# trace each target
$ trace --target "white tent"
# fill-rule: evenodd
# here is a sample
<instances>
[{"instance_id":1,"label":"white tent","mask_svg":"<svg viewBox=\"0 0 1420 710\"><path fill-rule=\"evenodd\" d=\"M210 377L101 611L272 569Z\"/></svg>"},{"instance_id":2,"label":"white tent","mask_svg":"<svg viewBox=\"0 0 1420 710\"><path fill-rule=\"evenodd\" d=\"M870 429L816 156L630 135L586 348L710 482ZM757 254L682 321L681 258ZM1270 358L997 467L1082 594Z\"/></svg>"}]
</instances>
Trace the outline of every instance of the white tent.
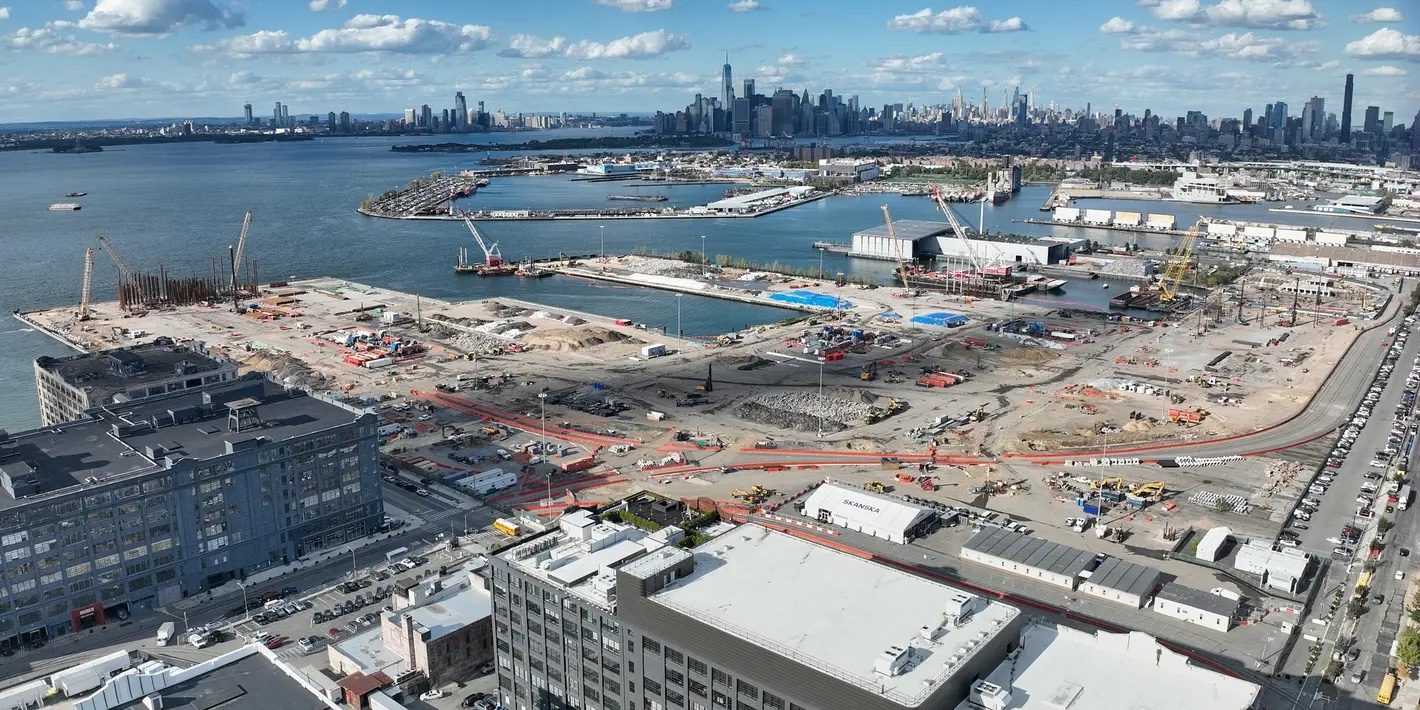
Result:
<instances>
[{"instance_id":1,"label":"white tent","mask_svg":"<svg viewBox=\"0 0 1420 710\"><path fill-rule=\"evenodd\" d=\"M803 515L828 523L899 543L905 543L909 531L932 514L929 510L891 497L872 493L827 479L805 499Z\"/></svg>"}]
</instances>

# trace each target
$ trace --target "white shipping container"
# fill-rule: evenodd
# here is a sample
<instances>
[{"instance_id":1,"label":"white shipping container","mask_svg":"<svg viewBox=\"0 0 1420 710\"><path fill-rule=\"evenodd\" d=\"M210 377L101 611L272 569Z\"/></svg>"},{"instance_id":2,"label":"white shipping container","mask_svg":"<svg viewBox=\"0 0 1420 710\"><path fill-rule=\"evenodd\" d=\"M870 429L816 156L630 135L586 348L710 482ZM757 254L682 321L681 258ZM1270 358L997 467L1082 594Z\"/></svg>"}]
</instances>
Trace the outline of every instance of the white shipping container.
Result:
<instances>
[{"instance_id":1,"label":"white shipping container","mask_svg":"<svg viewBox=\"0 0 1420 710\"><path fill-rule=\"evenodd\" d=\"M364 366L370 369L374 369L392 366L394 362L392 358L385 357L387 358L380 358L369 360L364 363Z\"/></svg>"},{"instance_id":2,"label":"white shipping container","mask_svg":"<svg viewBox=\"0 0 1420 710\"><path fill-rule=\"evenodd\" d=\"M1053 215L1054 221L1073 222L1079 220L1082 211L1078 208L1068 207L1055 207Z\"/></svg>"},{"instance_id":3,"label":"white shipping container","mask_svg":"<svg viewBox=\"0 0 1420 710\"><path fill-rule=\"evenodd\" d=\"M132 665L127 651L118 651L88 662L56 673L50 676L50 686L70 697L96 689L113 673L127 669Z\"/></svg>"},{"instance_id":4,"label":"white shipping container","mask_svg":"<svg viewBox=\"0 0 1420 710\"><path fill-rule=\"evenodd\" d=\"M1275 237L1277 241L1296 242L1298 243L1306 241L1306 231L1298 229L1277 228L1275 233Z\"/></svg>"},{"instance_id":5,"label":"white shipping container","mask_svg":"<svg viewBox=\"0 0 1420 710\"><path fill-rule=\"evenodd\" d=\"M1084 210L1084 221L1093 224L1109 224L1112 218L1112 211L1108 210L1090 209Z\"/></svg>"},{"instance_id":6,"label":"white shipping container","mask_svg":"<svg viewBox=\"0 0 1420 710\"><path fill-rule=\"evenodd\" d=\"M27 710L31 708L37 708L43 705L43 699L47 696L49 688L43 680L36 680L10 688L0 692L0 710Z\"/></svg>"},{"instance_id":7,"label":"white shipping container","mask_svg":"<svg viewBox=\"0 0 1420 710\"><path fill-rule=\"evenodd\" d=\"M665 344L652 344L641 347L641 357L648 359L663 356L667 354L667 349Z\"/></svg>"}]
</instances>

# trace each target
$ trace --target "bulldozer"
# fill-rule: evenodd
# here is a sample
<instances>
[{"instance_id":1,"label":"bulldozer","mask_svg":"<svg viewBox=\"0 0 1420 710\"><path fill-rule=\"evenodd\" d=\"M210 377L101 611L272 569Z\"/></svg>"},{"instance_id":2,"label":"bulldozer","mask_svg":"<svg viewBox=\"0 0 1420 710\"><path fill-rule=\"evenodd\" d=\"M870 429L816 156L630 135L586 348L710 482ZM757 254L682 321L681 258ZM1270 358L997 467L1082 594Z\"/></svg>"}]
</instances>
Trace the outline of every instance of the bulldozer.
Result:
<instances>
[{"instance_id":1,"label":"bulldozer","mask_svg":"<svg viewBox=\"0 0 1420 710\"><path fill-rule=\"evenodd\" d=\"M743 488L737 488L732 491L732 496L740 499L750 504L758 504L763 502L774 492L756 484L747 489Z\"/></svg>"},{"instance_id":2,"label":"bulldozer","mask_svg":"<svg viewBox=\"0 0 1420 710\"><path fill-rule=\"evenodd\" d=\"M859 379L862 381L871 381L877 379L878 375L878 361L873 361L863 366L859 373Z\"/></svg>"},{"instance_id":3,"label":"bulldozer","mask_svg":"<svg viewBox=\"0 0 1420 710\"><path fill-rule=\"evenodd\" d=\"M866 491L877 493L887 493L887 487L881 481L869 481L863 486Z\"/></svg>"}]
</instances>

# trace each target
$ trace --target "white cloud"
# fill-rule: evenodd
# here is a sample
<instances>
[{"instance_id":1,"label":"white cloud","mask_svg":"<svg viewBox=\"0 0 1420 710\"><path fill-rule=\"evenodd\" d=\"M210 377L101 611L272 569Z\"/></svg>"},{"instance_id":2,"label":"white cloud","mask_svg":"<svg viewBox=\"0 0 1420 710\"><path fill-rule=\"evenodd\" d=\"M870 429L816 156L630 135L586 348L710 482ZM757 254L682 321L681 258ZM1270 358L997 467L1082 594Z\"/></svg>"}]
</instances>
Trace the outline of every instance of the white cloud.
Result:
<instances>
[{"instance_id":1,"label":"white cloud","mask_svg":"<svg viewBox=\"0 0 1420 710\"><path fill-rule=\"evenodd\" d=\"M1196 0L1161 0L1147 4L1153 8L1153 14L1161 19L1186 22L1197 25L1216 26L1233 26L1263 29L1309 30L1319 26L1321 18L1308 0L1221 0L1215 4L1205 5Z\"/></svg>"},{"instance_id":2,"label":"white cloud","mask_svg":"<svg viewBox=\"0 0 1420 710\"><path fill-rule=\"evenodd\" d=\"M1409 73L1401 68L1390 65L1382 65L1364 70L1360 73L1367 76L1388 77L1394 77L1405 76Z\"/></svg>"},{"instance_id":3,"label":"white cloud","mask_svg":"<svg viewBox=\"0 0 1420 710\"><path fill-rule=\"evenodd\" d=\"M4 20L8 20L10 16L10 8L7 6L0 6L0 21Z\"/></svg>"},{"instance_id":4,"label":"white cloud","mask_svg":"<svg viewBox=\"0 0 1420 710\"><path fill-rule=\"evenodd\" d=\"M1127 34L1133 32L1136 27L1134 23L1119 16L1114 16L1100 26L1098 31L1104 34Z\"/></svg>"},{"instance_id":5,"label":"white cloud","mask_svg":"<svg viewBox=\"0 0 1420 710\"><path fill-rule=\"evenodd\" d=\"M673 51L688 49L691 45L687 36L669 33L664 28L631 36L619 38L606 43L584 40L572 44L565 50L565 56L574 59L644 59L657 56Z\"/></svg>"},{"instance_id":6,"label":"white cloud","mask_svg":"<svg viewBox=\"0 0 1420 710\"><path fill-rule=\"evenodd\" d=\"M869 63L874 69L893 72L937 70L943 66L942 62L944 55L941 51L912 57L892 57L873 60Z\"/></svg>"},{"instance_id":7,"label":"white cloud","mask_svg":"<svg viewBox=\"0 0 1420 710\"><path fill-rule=\"evenodd\" d=\"M195 51L241 55L280 53L347 53L380 52L411 54L442 54L478 51L490 45L492 34L491 29L481 25L459 25L441 21L385 15L360 14L336 28L322 30L307 38L292 39L285 31L262 31L221 41L213 44L192 47Z\"/></svg>"},{"instance_id":8,"label":"white cloud","mask_svg":"<svg viewBox=\"0 0 1420 710\"><path fill-rule=\"evenodd\" d=\"M244 21L242 14L226 6L219 6L211 0L97 0L96 4L78 24L84 29L118 35L156 37L165 36L184 26L196 26L208 30L240 27Z\"/></svg>"},{"instance_id":9,"label":"white cloud","mask_svg":"<svg viewBox=\"0 0 1420 710\"><path fill-rule=\"evenodd\" d=\"M86 5L84 0L65 0L64 5L65 9L74 12L86 10Z\"/></svg>"},{"instance_id":10,"label":"white cloud","mask_svg":"<svg viewBox=\"0 0 1420 710\"><path fill-rule=\"evenodd\" d=\"M777 65L787 67L793 67L802 66L807 63L803 58L796 54L792 53L785 53L776 60Z\"/></svg>"},{"instance_id":11,"label":"white cloud","mask_svg":"<svg viewBox=\"0 0 1420 710\"><path fill-rule=\"evenodd\" d=\"M510 39L508 47L499 52L499 56L518 58L537 58L561 54L567 48L567 41L565 37L557 36L545 39L534 35L520 33L515 35Z\"/></svg>"},{"instance_id":12,"label":"white cloud","mask_svg":"<svg viewBox=\"0 0 1420 710\"><path fill-rule=\"evenodd\" d=\"M343 8L346 4L347 0L310 0L309 5L309 9L314 12L320 12L328 10L335 10Z\"/></svg>"},{"instance_id":13,"label":"white cloud","mask_svg":"<svg viewBox=\"0 0 1420 710\"><path fill-rule=\"evenodd\" d=\"M633 13L656 12L668 10L673 7L673 0L597 0L598 4L617 8L625 12Z\"/></svg>"},{"instance_id":14,"label":"white cloud","mask_svg":"<svg viewBox=\"0 0 1420 710\"><path fill-rule=\"evenodd\" d=\"M1137 26L1126 32L1113 32L1121 35L1121 49L1149 52L1172 52L1187 56L1217 56L1230 59L1279 62L1295 60L1300 57L1315 53L1319 48L1317 43L1286 41L1279 37L1263 36L1251 32L1241 33L1229 33L1213 38L1199 38L1195 32L1176 29L1159 30L1145 26Z\"/></svg>"},{"instance_id":15,"label":"white cloud","mask_svg":"<svg viewBox=\"0 0 1420 710\"><path fill-rule=\"evenodd\" d=\"M8 36L0 36L0 47L21 51L28 50L54 54L62 54L84 56L106 53L118 49L115 43L94 43L82 41L75 36L62 34L57 31L61 26L52 22L41 28L20 28Z\"/></svg>"},{"instance_id":16,"label":"white cloud","mask_svg":"<svg viewBox=\"0 0 1420 710\"><path fill-rule=\"evenodd\" d=\"M1345 53L1352 56L1402 59L1410 61L1420 61L1420 35L1408 35L1391 28L1380 28L1369 35L1346 45Z\"/></svg>"},{"instance_id":17,"label":"white cloud","mask_svg":"<svg viewBox=\"0 0 1420 710\"><path fill-rule=\"evenodd\" d=\"M1353 22L1362 23L1398 23L1403 21L1404 17L1398 10L1388 7L1379 7L1369 12L1359 15L1353 15L1351 18Z\"/></svg>"},{"instance_id":18,"label":"white cloud","mask_svg":"<svg viewBox=\"0 0 1420 710\"><path fill-rule=\"evenodd\" d=\"M991 20L983 31L993 33L1005 33L1023 31L1029 29L1019 16L1014 16L1005 20Z\"/></svg>"},{"instance_id":19,"label":"white cloud","mask_svg":"<svg viewBox=\"0 0 1420 710\"><path fill-rule=\"evenodd\" d=\"M936 34L950 34L969 31L996 32L1014 32L1029 29L1020 17L1013 17L1003 20L994 20L984 23L980 12L975 6L960 6L935 12L929 7L910 14L895 15L887 24L889 29Z\"/></svg>"},{"instance_id":20,"label":"white cloud","mask_svg":"<svg viewBox=\"0 0 1420 710\"><path fill-rule=\"evenodd\" d=\"M117 73L100 78L94 85L95 90L102 91L108 91L139 88L146 84L145 80L135 77L131 77L124 73Z\"/></svg>"},{"instance_id":21,"label":"white cloud","mask_svg":"<svg viewBox=\"0 0 1420 710\"><path fill-rule=\"evenodd\" d=\"M728 8L733 12L740 13L760 10L764 9L757 0L738 0L729 4Z\"/></svg>"}]
</instances>

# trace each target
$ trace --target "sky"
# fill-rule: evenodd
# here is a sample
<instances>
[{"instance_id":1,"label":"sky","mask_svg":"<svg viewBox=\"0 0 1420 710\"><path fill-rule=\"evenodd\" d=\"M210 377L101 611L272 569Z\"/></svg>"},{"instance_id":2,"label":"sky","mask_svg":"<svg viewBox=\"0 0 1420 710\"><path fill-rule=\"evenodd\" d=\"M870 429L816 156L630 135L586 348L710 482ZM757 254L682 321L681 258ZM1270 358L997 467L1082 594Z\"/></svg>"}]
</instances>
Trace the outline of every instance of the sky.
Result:
<instances>
[{"instance_id":1,"label":"sky","mask_svg":"<svg viewBox=\"0 0 1420 710\"><path fill-rule=\"evenodd\" d=\"M1413 0L1018 0L970 5L884 0L0 0L0 118L2 122L239 115L245 102L261 117L281 100L295 117L337 111L397 114L412 106L451 107L455 90L504 112L675 111L700 92L718 97L721 65L729 55L737 93L747 77L765 94L778 87L859 96L864 105L948 103L960 88L968 101L1000 104L1002 91L1018 86L1040 105L1156 113L1172 117L1194 109L1222 118L1280 100L1298 108L1312 95L1324 97L1327 110L1339 113L1345 73L1356 74L1355 104L1396 111L1396 123L1409 123L1420 105L1420 2Z\"/></svg>"}]
</instances>

